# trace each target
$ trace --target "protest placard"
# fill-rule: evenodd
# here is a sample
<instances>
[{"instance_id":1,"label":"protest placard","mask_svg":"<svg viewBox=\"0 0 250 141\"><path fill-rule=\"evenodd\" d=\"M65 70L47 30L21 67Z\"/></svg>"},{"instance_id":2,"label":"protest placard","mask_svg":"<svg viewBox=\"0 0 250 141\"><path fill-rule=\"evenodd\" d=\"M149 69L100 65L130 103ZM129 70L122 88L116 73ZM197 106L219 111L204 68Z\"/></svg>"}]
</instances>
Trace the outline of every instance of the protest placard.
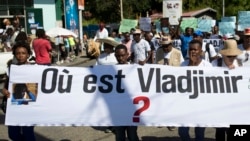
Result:
<instances>
[{"instance_id":1,"label":"protest placard","mask_svg":"<svg viewBox=\"0 0 250 141\"><path fill-rule=\"evenodd\" d=\"M119 33L126 32L130 32L131 28L135 28L138 24L138 20L128 19L123 19L119 28Z\"/></svg>"},{"instance_id":2,"label":"protest placard","mask_svg":"<svg viewBox=\"0 0 250 141\"><path fill-rule=\"evenodd\" d=\"M249 28L250 26L250 20L249 22L250 15L250 11L239 11L238 14L238 30L240 31L244 31L245 28Z\"/></svg>"},{"instance_id":3,"label":"protest placard","mask_svg":"<svg viewBox=\"0 0 250 141\"><path fill-rule=\"evenodd\" d=\"M149 18L143 17L145 18L140 18L139 23L140 29L144 31L151 31L151 18Z\"/></svg>"},{"instance_id":4,"label":"protest placard","mask_svg":"<svg viewBox=\"0 0 250 141\"><path fill-rule=\"evenodd\" d=\"M90 68L66 67L31 65L11 66L10 75L16 77L10 77L9 90L11 95L7 103L7 110L5 124L10 125L27 126L31 125L48 126L118 126L122 125L169 126L229 127L230 124L250 124L249 116L250 110L250 77L248 74L248 68L242 67L231 70L214 67L174 67L162 65L153 65L152 64L143 66L137 65L110 65L106 66L102 65ZM35 100L29 100L24 104L19 104L12 100L17 100L14 87L19 83L26 84L32 84L34 90ZM245 115L238 117L234 115Z\"/></svg>"},{"instance_id":5,"label":"protest placard","mask_svg":"<svg viewBox=\"0 0 250 141\"><path fill-rule=\"evenodd\" d=\"M154 21L154 22L156 30L157 33L162 32L161 29L161 24L160 20L158 20Z\"/></svg>"},{"instance_id":6,"label":"protest placard","mask_svg":"<svg viewBox=\"0 0 250 141\"><path fill-rule=\"evenodd\" d=\"M198 19L197 23L198 21L198 29L203 32L211 32L212 26L212 20L210 19Z\"/></svg>"},{"instance_id":7,"label":"protest placard","mask_svg":"<svg viewBox=\"0 0 250 141\"><path fill-rule=\"evenodd\" d=\"M195 30L196 30L198 23L197 19L195 18L183 18L181 24L181 31L184 32L185 30L185 28L189 27L194 29Z\"/></svg>"},{"instance_id":8,"label":"protest placard","mask_svg":"<svg viewBox=\"0 0 250 141\"><path fill-rule=\"evenodd\" d=\"M219 34L223 36L227 34L234 35L235 33L235 23L233 22L219 22Z\"/></svg>"},{"instance_id":9,"label":"protest placard","mask_svg":"<svg viewBox=\"0 0 250 141\"><path fill-rule=\"evenodd\" d=\"M226 16L228 17L223 17L221 18L221 22L232 22L236 23L236 16Z\"/></svg>"},{"instance_id":10,"label":"protest placard","mask_svg":"<svg viewBox=\"0 0 250 141\"><path fill-rule=\"evenodd\" d=\"M179 20L182 15L182 0L163 0L163 17L168 17L169 19L170 24L173 25L177 25L179 24Z\"/></svg>"}]
</instances>

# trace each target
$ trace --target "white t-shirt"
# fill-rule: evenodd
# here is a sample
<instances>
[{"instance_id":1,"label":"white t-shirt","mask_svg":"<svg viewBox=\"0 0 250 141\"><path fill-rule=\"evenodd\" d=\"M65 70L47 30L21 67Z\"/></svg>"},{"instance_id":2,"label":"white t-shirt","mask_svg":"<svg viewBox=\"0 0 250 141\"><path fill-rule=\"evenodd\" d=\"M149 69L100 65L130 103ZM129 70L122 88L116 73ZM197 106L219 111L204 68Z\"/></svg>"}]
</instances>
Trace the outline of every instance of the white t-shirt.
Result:
<instances>
[{"instance_id":1,"label":"white t-shirt","mask_svg":"<svg viewBox=\"0 0 250 141\"><path fill-rule=\"evenodd\" d=\"M107 38L108 36L108 30L105 28L104 27L102 31L100 31L100 28L96 33L96 34L94 38L94 41L96 41L96 39ZM101 51L104 51L104 47L102 42L101 47Z\"/></svg>"},{"instance_id":2,"label":"white t-shirt","mask_svg":"<svg viewBox=\"0 0 250 141\"><path fill-rule=\"evenodd\" d=\"M209 62L203 59L202 60L198 66L203 67L212 67L212 64ZM189 60L185 60L181 65L182 66L188 66L189 64Z\"/></svg>"},{"instance_id":3,"label":"white t-shirt","mask_svg":"<svg viewBox=\"0 0 250 141\"><path fill-rule=\"evenodd\" d=\"M131 46L131 53L134 53L134 63L138 63L139 61L143 61L145 60L147 56L147 52L150 51L151 51L150 45L149 44L146 40L142 39L139 39L141 40L137 43L134 39Z\"/></svg>"},{"instance_id":4,"label":"white t-shirt","mask_svg":"<svg viewBox=\"0 0 250 141\"><path fill-rule=\"evenodd\" d=\"M102 28L104 29L101 31L99 30L101 29L97 30L96 34L94 38L94 40L101 38L107 38L108 36L108 32L106 28Z\"/></svg>"},{"instance_id":5,"label":"white t-shirt","mask_svg":"<svg viewBox=\"0 0 250 141\"><path fill-rule=\"evenodd\" d=\"M99 54L101 55L97 58L96 65L114 65L118 63L114 53L106 54L108 53L101 53L103 54Z\"/></svg>"}]
</instances>

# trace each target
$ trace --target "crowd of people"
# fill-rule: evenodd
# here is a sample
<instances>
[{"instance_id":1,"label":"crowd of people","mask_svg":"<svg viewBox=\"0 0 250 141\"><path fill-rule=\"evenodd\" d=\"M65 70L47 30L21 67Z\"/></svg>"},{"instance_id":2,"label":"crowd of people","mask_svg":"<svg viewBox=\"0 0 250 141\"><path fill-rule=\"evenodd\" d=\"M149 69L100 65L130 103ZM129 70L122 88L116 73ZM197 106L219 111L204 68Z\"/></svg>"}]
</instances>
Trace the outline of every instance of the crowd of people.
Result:
<instances>
[{"instance_id":1,"label":"crowd of people","mask_svg":"<svg viewBox=\"0 0 250 141\"><path fill-rule=\"evenodd\" d=\"M30 35L26 33L23 29L17 27L11 24L10 20L6 19L2 22L6 25L6 29L0 29L0 52L11 52L13 47L17 42L24 41L30 45L33 53L30 61L34 60L35 63L40 64L60 64L66 62L66 63L74 61L78 55L79 56L83 51L81 46L80 39L76 38L70 35L65 36L51 37L47 36L45 30L41 28L37 28L35 35L31 34Z\"/></svg>"},{"instance_id":2,"label":"crowd of people","mask_svg":"<svg viewBox=\"0 0 250 141\"><path fill-rule=\"evenodd\" d=\"M112 32L109 37L105 37L102 39L96 40L103 44L104 49L101 54L97 59L97 65L133 64L137 64L141 65L148 64L157 64L181 67L184 66L211 67L224 67L230 69L236 69L239 67L249 66L250 34L250 28L246 28L242 34L229 36L227 35L219 35L218 26L214 26L210 34L195 30L189 27L186 28L184 33L180 33L173 35L170 33L161 33L145 32L139 29L131 29L131 32L122 33L120 37ZM123 127L107 127L115 133L116 137L116 141L124 141L127 135L130 141L138 141L137 128L133 126L125 126ZM216 141L221 141L230 140L225 136L229 133L229 128L216 128L216 132L215 135ZM189 127L179 127L178 132L181 140L186 141L190 141ZM204 141L205 127L195 127L195 141ZM224 43L217 51L214 47L213 44L207 43L202 39L219 39ZM179 40L180 42L178 45L174 44L174 40ZM175 130L175 127L168 127L169 131Z\"/></svg>"},{"instance_id":3,"label":"crowd of people","mask_svg":"<svg viewBox=\"0 0 250 141\"><path fill-rule=\"evenodd\" d=\"M230 69L236 69L239 67L249 66L250 62L249 56L250 50L250 28L245 28L243 35L240 35L240 40L236 40L235 36L231 37L223 37L218 34L218 27L214 26L210 36L198 30L187 27L184 33L179 32L179 31L167 33L155 33L155 31L146 32L137 28L133 29L129 32L121 33L120 38L114 30L110 36L105 28L105 24L101 21L100 28L97 32L94 41L101 43L100 44L100 54L96 59L96 65L128 65L137 64L141 65L150 64L155 64L179 67L187 66L208 67L224 67ZM7 50L12 50L14 57L11 63L19 65L28 64L28 58L32 55L31 46L34 50L36 64L41 65L51 65L51 53L53 49L51 42L47 37L44 29L38 29L36 32L36 37L31 41L25 32L18 31L15 40L11 41L12 37L16 32L14 28L8 28L6 31L2 42L4 42ZM79 55L79 42L71 36L69 37L59 37L55 39L55 45L59 46L61 62L66 61L70 52L77 56ZM116 141L125 141L127 136L129 141L139 141L139 139L136 126L118 126L114 127L106 127L115 133ZM32 141L35 140L34 131L34 127L18 126L8 126L8 131L10 139L15 140L20 140L21 138ZM206 43L203 40L204 38L219 39L223 40L224 45L217 52L212 44ZM178 133L182 141L190 141L189 131L189 127L178 127ZM217 141L225 141L225 133L228 133L228 128L216 128L215 136ZM205 127L195 127L195 140L200 141L204 140ZM5 96L9 98L10 94L8 88L8 78L2 91ZM174 40L180 41L181 45L174 44ZM175 127L167 127L171 130L175 130Z\"/></svg>"}]
</instances>

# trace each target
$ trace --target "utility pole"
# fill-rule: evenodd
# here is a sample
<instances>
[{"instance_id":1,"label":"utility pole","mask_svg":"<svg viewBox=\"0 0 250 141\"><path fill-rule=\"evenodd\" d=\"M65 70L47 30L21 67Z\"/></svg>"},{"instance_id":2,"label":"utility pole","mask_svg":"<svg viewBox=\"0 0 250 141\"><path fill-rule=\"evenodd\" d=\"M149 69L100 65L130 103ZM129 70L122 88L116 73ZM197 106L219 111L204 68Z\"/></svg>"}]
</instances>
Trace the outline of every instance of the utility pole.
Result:
<instances>
[{"instance_id":1,"label":"utility pole","mask_svg":"<svg viewBox=\"0 0 250 141\"><path fill-rule=\"evenodd\" d=\"M123 2L124 1L120 0L120 10L121 18L121 22L123 19Z\"/></svg>"}]
</instances>

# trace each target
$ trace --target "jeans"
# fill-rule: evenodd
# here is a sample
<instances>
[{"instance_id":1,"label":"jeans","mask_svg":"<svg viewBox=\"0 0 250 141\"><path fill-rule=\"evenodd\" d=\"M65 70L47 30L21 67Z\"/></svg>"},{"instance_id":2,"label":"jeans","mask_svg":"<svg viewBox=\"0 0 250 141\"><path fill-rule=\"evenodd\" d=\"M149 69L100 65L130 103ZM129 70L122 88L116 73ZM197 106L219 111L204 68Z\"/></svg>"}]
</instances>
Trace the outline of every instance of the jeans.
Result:
<instances>
[{"instance_id":1,"label":"jeans","mask_svg":"<svg viewBox=\"0 0 250 141\"><path fill-rule=\"evenodd\" d=\"M179 127L178 132L179 135L182 141L191 141L191 139L189 133L189 127ZM201 127L195 127L195 141L202 141L204 140L204 136L205 128Z\"/></svg>"},{"instance_id":2,"label":"jeans","mask_svg":"<svg viewBox=\"0 0 250 141\"><path fill-rule=\"evenodd\" d=\"M34 130L34 126L8 126L8 134L10 139L14 141L35 141L36 139L35 140Z\"/></svg>"},{"instance_id":3,"label":"jeans","mask_svg":"<svg viewBox=\"0 0 250 141\"><path fill-rule=\"evenodd\" d=\"M131 141L139 141L139 139L137 133L137 126L118 126L114 127L115 131L115 135L116 141L126 141L126 134L127 132L128 140Z\"/></svg>"}]
</instances>

